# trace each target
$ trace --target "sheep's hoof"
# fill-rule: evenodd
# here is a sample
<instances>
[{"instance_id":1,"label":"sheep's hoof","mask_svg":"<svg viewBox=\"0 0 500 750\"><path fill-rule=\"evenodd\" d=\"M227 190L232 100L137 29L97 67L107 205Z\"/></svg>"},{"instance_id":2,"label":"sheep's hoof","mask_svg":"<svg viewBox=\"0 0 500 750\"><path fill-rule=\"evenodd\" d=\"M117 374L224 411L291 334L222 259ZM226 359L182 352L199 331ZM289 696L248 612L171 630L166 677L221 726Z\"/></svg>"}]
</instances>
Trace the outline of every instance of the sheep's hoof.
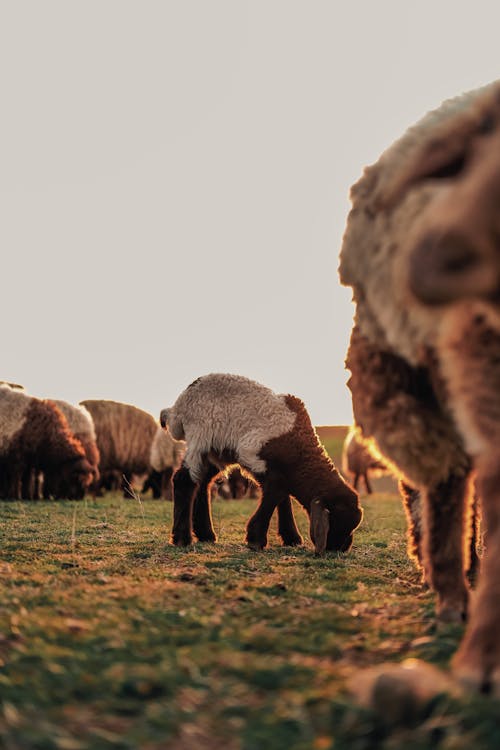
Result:
<instances>
[{"instance_id":1,"label":"sheep's hoof","mask_svg":"<svg viewBox=\"0 0 500 750\"><path fill-rule=\"evenodd\" d=\"M452 662L453 674L465 688L492 695L496 698L500 698L500 648L496 634L483 632L481 634L477 631L467 631L464 641L459 649Z\"/></svg>"},{"instance_id":2,"label":"sheep's hoof","mask_svg":"<svg viewBox=\"0 0 500 750\"><path fill-rule=\"evenodd\" d=\"M215 543L217 540L215 534L208 534L204 535L196 535L197 537L198 542L203 543Z\"/></svg>"},{"instance_id":3,"label":"sheep's hoof","mask_svg":"<svg viewBox=\"0 0 500 750\"><path fill-rule=\"evenodd\" d=\"M304 544L304 539L300 536L296 537L294 537L286 538L282 537L283 545L286 546L296 547L301 546Z\"/></svg>"},{"instance_id":4,"label":"sheep's hoof","mask_svg":"<svg viewBox=\"0 0 500 750\"><path fill-rule=\"evenodd\" d=\"M450 623L461 624L465 622L467 617L467 597L456 600L443 600L437 604L437 617L439 622L447 624Z\"/></svg>"},{"instance_id":5,"label":"sheep's hoof","mask_svg":"<svg viewBox=\"0 0 500 750\"><path fill-rule=\"evenodd\" d=\"M174 536L171 541L174 546L183 547L187 547L192 545L193 544L193 540L191 536L182 536L180 537Z\"/></svg>"},{"instance_id":6,"label":"sheep's hoof","mask_svg":"<svg viewBox=\"0 0 500 750\"><path fill-rule=\"evenodd\" d=\"M257 542L255 541L251 541L247 540L247 545L251 550L260 552L261 551L266 547L266 543Z\"/></svg>"}]
</instances>

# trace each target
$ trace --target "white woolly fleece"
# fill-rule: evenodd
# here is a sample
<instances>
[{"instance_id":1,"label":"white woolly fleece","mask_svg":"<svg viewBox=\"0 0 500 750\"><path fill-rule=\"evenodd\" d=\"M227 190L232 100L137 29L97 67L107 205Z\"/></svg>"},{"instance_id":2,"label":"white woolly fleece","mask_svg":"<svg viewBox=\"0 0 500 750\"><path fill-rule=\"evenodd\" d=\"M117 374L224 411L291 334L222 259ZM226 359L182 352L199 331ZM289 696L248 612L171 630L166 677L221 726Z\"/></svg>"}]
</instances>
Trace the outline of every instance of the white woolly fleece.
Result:
<instances>
[{"instance_id":1,"label":"white woolly fleece","mask_svg":"<svg viewBox=\"0 0 500 750\"><path fill-rule=\"evenodd\" d=\"M156 471L161 472L168 468L179 468L186 451L186 445L184 441L180 441L174 440L168 431L158 427L151 446L150 459L152 468Z\"/></svg>"},{"instance_id":2,"label":"white woolly fleece","mask_svg":"<svg viewBox=\"0 0 500 750\"><path fill-rule=\"evenodd\" d=\"M83 406L71 404L65 401L57 399L50 399L60 410L66 418L70 429L75 435L86 435L95 442L96 438L94 423L89 411Z\"/></svg>"},{"instance_id":3,"label":"white woolly fleece","mask_svg":"<svg viewBox=\"0 0 500 750\"><path fill-rule=\"evenodd\" d=\"M203 457L211 451L219 454L226 450L233 452L239 461L253 473L266 472L266 463L258 455L262 447L270 440L290 432L295 423L296 415L286 404L284 394L276 394L268 388L243 376L227 374L210 374L200 378L182 392L171 409L167 410L167 424L174 438L187 440L187 451L184 460L193 481L200 481L203 465Z\"/></svg>"},{"instance_id":4,"label":"white woolly fleece","mask_svg":"<svg viewBox=\"0 0 500 750\"><path fill-rule=\"evenodd\" d=\"M11 388L7 385L0 385L0 454L7 450L12 439L21 428L24 422L26 413L32 403L33 397L20 390Z\"/></svg>"}]
</instances>

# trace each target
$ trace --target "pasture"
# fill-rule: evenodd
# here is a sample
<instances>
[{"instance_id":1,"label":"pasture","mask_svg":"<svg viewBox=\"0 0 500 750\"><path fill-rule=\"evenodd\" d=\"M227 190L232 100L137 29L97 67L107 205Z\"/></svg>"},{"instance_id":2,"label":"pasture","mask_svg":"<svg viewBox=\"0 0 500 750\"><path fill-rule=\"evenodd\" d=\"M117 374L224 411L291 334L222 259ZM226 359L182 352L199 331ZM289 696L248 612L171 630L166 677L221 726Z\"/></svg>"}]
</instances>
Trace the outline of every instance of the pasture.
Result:
<instances>
[{"instance_id":1,"label":"pasture","mask_svg":"<svg viewBox=\"0 0 500 750\"><path fill-rule=\"evenodd\" d=\"M357 706L346 687L367 666L416 656L444 666L457 645L462 629L451 626L435 629L432 594L421 589L418 573L405 555L405 519L397 495L379 492L364 502L365 518L351 553L314 558L304 511L295 505L297 520L307 543L302 549L280 547L272 524L269 549L261 553L250 552L243 543L245 521L253 511L254 501L219 501L214 504L214 522L220 543L179 550L168 544L172 503L108 496L94 502L1 502L0 603L0 747L12 750L27 748L73 750L116 748L144 750L226 748L233 750L421 749L496 748L500 741L497 719L499 704L485 696L458 700L443 695L424 707L410 722L399 722Z\"/></svg>"}]
</instances>

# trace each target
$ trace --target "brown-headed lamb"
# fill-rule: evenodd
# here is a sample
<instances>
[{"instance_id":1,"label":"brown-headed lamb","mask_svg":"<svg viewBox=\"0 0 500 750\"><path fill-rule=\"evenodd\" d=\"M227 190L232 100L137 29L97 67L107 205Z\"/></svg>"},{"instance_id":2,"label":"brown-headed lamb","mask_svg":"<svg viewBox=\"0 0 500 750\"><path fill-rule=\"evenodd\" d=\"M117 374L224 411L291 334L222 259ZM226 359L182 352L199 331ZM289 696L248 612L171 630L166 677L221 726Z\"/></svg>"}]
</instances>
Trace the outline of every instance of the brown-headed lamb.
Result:
<instances>
[{"instance_id":1,"label":"brown-headed lamb","mask_svg":"<svg viewBox=\"0 0 500 750\"><path fill-rule=\"evenodd\" d=\"M285 545L297 545L303 542L293 517L291 497L295 497L309 514L311 538L318 554L327 550L348 551L352 544L354 531L361 521L362 515L357 494L341 477L321 444L302 401L295 396L275 393L268 388L243 376L227 374L210 374L197 379L182 392L172 407L161 412L160 419L162 427L167 426L174 438L187 441L187 450L182 466L174 476L174 517L172 540L175 545L191 545L193 529L198 541L215 541L215 534L211 520L209 486L215 476L227 467L236 464L251 475L261 487L262 495L258 508L247 524L246 541L252 549L261 549L266 546L269 523L276 506L278 510L278 532Z\"/></svg>"},{"instance_id":2,"label":"brown-headed lamb","mask_svg":"<svg viewBox=\"0 0 500 750\"><path fill-rule=\"evenodd\" d=\"M92 473L92 482L95 486L99 479L99 453L96 442L96 435L93 421L89 412L84 406L72 404L60 399L51 399L51 401L63 414L73 435L81 444L85 452L86 457L91 467ZM46 499L53 497L61 497L61 492L57 472L52 474L45 473L43 479L43 494Z\"/></svg>"},{"instance_id":3,"label":"brown-headed lamb","mask_svg":"<svg viewBox=\"0 0 500 750\"><path fill-rule=\"evenodd\" d=\"M150 451L158 426L152 415L130 404L107 400L90 400L82 400L79 404L87 409L93 420L100 459L99 468L101 479L99 483L103 488L107 487L119 478L124 491L125 496L129 495L134 475L148 475L150 471Z\"/></svg>"},{"instance_id":4,"label":"brown-headed lamb","mask_svg":"<svg viewBox=\"0 0 500 750\"><path fill-rule=\"evenodd\" d=\"M349 370L355 420L366 438L371 437L407 486L419 490L422 498L422 552L426 578L437 593L437 614L446 619L459 620L468 615L468 625L453 664L458 677L476 687L500 692L500 495L500 81L446 102L421 120L381 156L352 189L352 205L341 250L340 276L343 283L352 287L356 312L346 364ZM470 605L466 574L472 512L471 472L475 472L486 544L476 592Z\"/></svg>"},{"instance_id":5,"label":"brown-headed lamb","mask_svg":"<svg viewBox=\"0 0 500 750\"><path fill-rule=\"evenodd\" d=\"M369 473L379 476L387 472L387 468L380 456L373 455L369 448L363 441L359 433L358 428L352 428L348 432L344 441L342 455L342 469L345 476L352 475L352 484L355 490L357 490L360 479L363 479L367 493L371 494L373 490L369 478Z\"/></svg>"},{"instance_id":6,"label":"brown-headed lamb","mask_svg":"<svg viewBox=\"0 0 500 750\"><path fill-rule=\"evenodd\" d=\"M92 468L86 458L83 447L70 431L66 420L59 409L50 401L33 397L21 390L11 388L7 385L0 385L0 497L12 499L23 499L23 487L32 488L32 478L41 472L58 475L61 496L79 499L83 497L92 480ZM25 490L24 497L31 499L31 490Z\"/></svg>"}]
</instances>

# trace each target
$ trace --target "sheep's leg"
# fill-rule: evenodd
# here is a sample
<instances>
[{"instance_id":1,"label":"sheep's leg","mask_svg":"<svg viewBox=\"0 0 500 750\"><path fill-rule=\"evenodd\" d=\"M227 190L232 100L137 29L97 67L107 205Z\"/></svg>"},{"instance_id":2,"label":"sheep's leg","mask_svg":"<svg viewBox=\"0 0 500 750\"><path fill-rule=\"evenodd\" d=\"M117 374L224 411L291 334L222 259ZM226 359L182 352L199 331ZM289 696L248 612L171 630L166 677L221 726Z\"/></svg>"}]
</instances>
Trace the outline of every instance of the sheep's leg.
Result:
<instances>
[{"instance_id":1,"label":"sheep's leg","mask_svg":"<svg viewBox=\"0 0 500 750\"><path fill-rule=\"evenodd\" d=\"M168 467L162 472L161 487L161 497L171 502L173 498L173 483L172 485L173 467Z\"/></svg>"},{"instance_id":2,"label":"sheep's leg","mask_svg":"<svg viewBox=\"0 0 500 750\"><path fill-rule=\"evenodd\" d=\"M451 475L447 480L422 492L423 508L423 527L424 531L422 548L425 576L437 594L437 614L441 620L459 622L465 620L468 597L468 588L464 572L465 506L469 484L467 476Z\"/></svg>"},{"instance_id":3,"label":"sheep's leg","mask_svg":"<svg viewBox=\"0 0 500 750\"><path fill-rule=\"evenodd\" d=\"M477 580L479 572L480 560L478 552L478 547L480 531L480 522L479 501L475 491L471 503L470 513L471 517L470 539L469 546L469 565L467 571L467 577L470 583L474 584Z\"/></svg>"},{"instance_id":4,"label":"sheep's leg","mask_svg":"<svg viewBox=\"0 0 500 750\"><path fill-rule=\"evenodd\" d=\"M417 567L423 570L422 539L422 502L420 492L402 481L399 481L399 488L405 511L407 520L407 549L409 557L416 563Z\"/></svg>"},{"instance_id":5,"label":"sheep's leg","mask_svg":"<svg viewBox=\"0 0 500 750\"><path fill-rule=\"evenodd\" d=\"M373 491L372 488L370 481L369 482L368 471L363 474L364 481L366 488L367 494L372 494Z\"/></svg>"},{"instance_id":6,"label":"sheep's leg","mask_svg":"<svg viewBox=\"0 0 500 750\"><path fill-rule=\"evenodd\" d=\"M468 625L463 641L453 661L454 669L459 678L467 684L481 690L494 692L496 696L500 696L500 577L498 573L498 561L500 557L500 506L498 494L500 483L500 472L497 456L487 467L478 467L477 487L481 499L482 519L485 530L485 548L481 561L481 574Z\"/></svg>"},{"instance_id":7,"label":"sheep's leg","mask_svg":"<svg viewBox=\"0 0 500 750\"><path fill-rule=\"evenodd\" d=\"M193 519L193 529L196 536L200 542L216 542L216 537L211 516L210 485L215 476L221 471L210 464L200 484L194 500Z\"/></svg>"},{"instance_id":8,"label":"sheep's leg","mask_svg":"<svg viewBox=\"0 0 500 750\"><path fill-rule=\"evenodd\" d=\"M360 476L359 473L355 473L353 481L353 488L357 491L359 480Z\"/></svg>"},{"instance_id":9,"label":"sheep's leg","mask_svg":"<svg viewBox=\"0 0 500 750\"><path fill-rule=\"evenodd\" d=\"M290 496L286 496L277 506L278 512L278 533L282 540L284 545L291 546L298 546L303 544L303 539L297 527L295 520Z\"/></svg>"},{"instance_id":10,"label":"sheep's leg","mask_svg":"<svg viewBox=\"0 0 500 750\"><path fill-rule=\"evenodd\" d=\"M187 546L192 544L192 520L194 499L198 485L191 478L188 468L183 465L176 473L173 478L174 492L174 500L172 538L173 544L177 546Z\"/></svg>"},{"instance_id":11,"label":"sheep's leg","mask_svg":"<svg viewBox=\"0 0 500 750\"><path fill-rule=\"evenodd\" d=\"M256 511L249 520L247 525L246 542L251 549L260 550L266 547L267 543L267 533L272 515L277 505L286 499L288 495L282 488L283 482L278 479L273 479L266 474L262 475L256 475L255 477L261 486L262 490L261 499Z\"/></svg>"}]
</instances>

